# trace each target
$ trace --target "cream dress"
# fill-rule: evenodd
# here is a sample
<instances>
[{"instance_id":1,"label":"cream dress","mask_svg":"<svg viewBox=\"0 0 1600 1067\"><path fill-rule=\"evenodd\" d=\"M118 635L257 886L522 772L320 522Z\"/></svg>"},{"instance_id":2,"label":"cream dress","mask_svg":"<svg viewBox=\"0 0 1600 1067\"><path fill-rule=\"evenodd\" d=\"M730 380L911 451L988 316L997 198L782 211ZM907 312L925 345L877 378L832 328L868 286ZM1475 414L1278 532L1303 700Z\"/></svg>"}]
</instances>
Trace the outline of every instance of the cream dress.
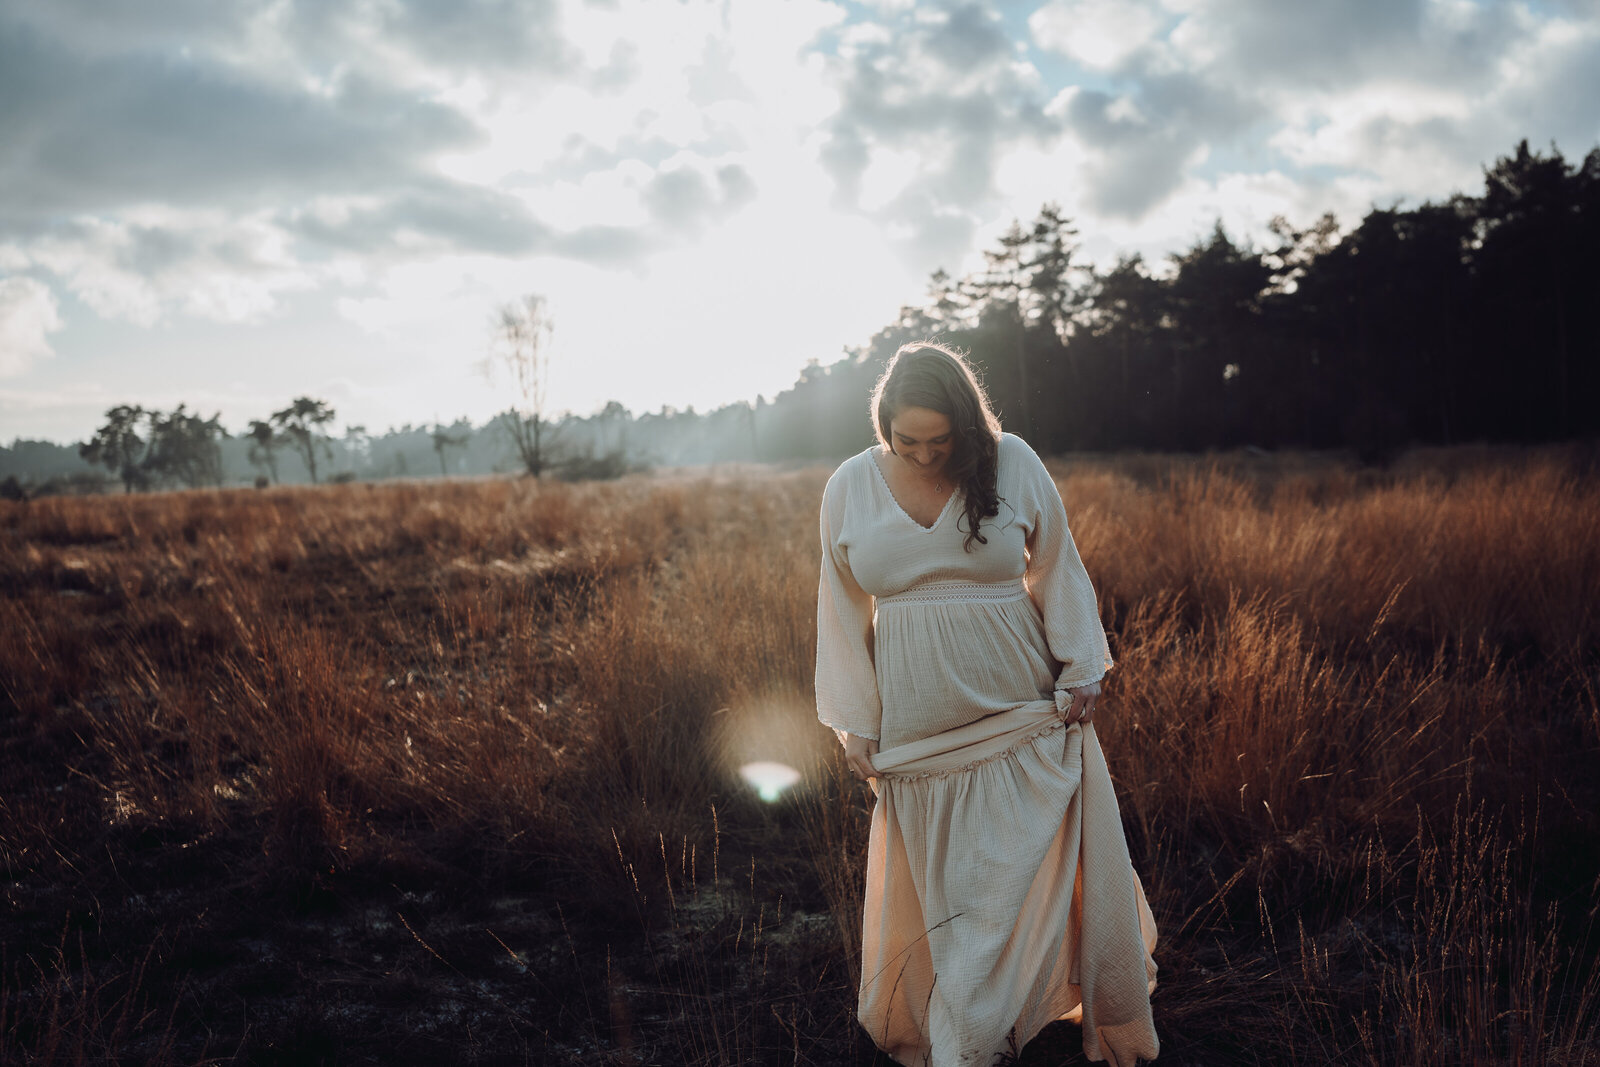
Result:
<instances>
[{"instance_id":1,"label":"cream dress","mask_svg":"<svg viewBox=\"0 0 1600 1067\"><path fill-rule=\"evenodd\" d=\"M998 456L999 513L981 526L988 543L963 550L966 528L960 492L954 493L933 525L924 529L899 507L870 449L843 462L827 483L822 506L816 690L819 719L836 730L879 740L877 795L870 832L858 1017L880 1048L908 1066L987 1065L1017 1050L1053 1019L1080 1021L1087 1056L1128 1065L1159 1052L1147 997L1154 984L1155 925L1130 862L1108 773L1092 727L1061 724L1056 691L1097 681L1112 665L1093 590L1069 531L1061 497L1040 460L1022 439L1004 433Z\"/></svg>"}]
</instances>

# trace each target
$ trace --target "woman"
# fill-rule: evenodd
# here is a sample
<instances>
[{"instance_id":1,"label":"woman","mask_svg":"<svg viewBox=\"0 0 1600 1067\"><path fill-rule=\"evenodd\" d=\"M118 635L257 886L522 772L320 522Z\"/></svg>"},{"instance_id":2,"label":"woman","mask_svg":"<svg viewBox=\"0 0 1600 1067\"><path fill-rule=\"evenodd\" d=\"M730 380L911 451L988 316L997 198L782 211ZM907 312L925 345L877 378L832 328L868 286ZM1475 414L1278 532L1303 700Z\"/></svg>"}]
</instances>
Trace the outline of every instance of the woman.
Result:
<instances>
[{"instance_id":1,"label":"woman","mask_svg":"<svg viewBox=\"0 0 1600 1067\"><path fill-rule=\"evenodd\" d=\"M1082 1021L1086 1055L1127 1065L1158 1052L1147 996L1154 985L1154 923L1130 862L1110 781L1091 723L1110 658L1091 586L1071 537L1059 492L1037 456L1020 438L1003 433L967 363L950 347L925 342L900 348L878 383L871 406L879 444L844 462L827 483L822 506L816 688L819 718L840 735L852 773L877 785L868 856L858 1017L880 1048L905 1065L987 1065L1019 1049L1052 1019Z\"/></svg>"}]
</instances>

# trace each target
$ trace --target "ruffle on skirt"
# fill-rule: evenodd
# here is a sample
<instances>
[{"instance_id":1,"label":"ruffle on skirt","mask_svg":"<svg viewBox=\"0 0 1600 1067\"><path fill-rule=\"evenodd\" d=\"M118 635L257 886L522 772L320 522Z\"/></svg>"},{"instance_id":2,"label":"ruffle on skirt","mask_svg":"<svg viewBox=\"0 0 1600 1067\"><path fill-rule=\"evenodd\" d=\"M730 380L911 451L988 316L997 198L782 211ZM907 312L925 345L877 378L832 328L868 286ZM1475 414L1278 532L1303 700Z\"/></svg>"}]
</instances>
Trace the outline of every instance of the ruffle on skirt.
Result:
<instances>
[{"instance_id":1,"label":"ruffle on skirt","mask_svg":"<svg viewBox=\"0 0 1600 1067\"><path fill-rule=\"evenodd\" d=\"M876 755L878 798L872 820L864 914L859 1019L880 1048L904 1065L990 1065L1003 1053L1016 1052L1051 1020L1082 1022L1086 1056L1124 1066L1159 1052L1148 1000L1155 983L1155 923L1128 854L1109 773L1092 726L1062 725L1051 700L1040 700Z\"/></svg>"}]
</instances>

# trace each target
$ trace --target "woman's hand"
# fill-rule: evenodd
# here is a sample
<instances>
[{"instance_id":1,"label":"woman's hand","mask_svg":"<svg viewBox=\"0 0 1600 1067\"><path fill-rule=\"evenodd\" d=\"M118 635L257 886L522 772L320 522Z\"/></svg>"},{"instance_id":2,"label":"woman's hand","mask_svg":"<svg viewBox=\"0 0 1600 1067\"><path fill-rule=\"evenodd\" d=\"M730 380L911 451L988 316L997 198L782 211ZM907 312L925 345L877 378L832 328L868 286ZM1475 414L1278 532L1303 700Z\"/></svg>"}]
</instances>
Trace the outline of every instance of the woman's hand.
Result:
<instances>
[{"instance_id":1,"label":"woman's hand","mask_svg":"<svg viewBox=\"0 0 1600 1067\"><path fill-rule=\"evenodd\" d=\"M1090 723L1098 700L1101 694L1101 684L1097 681L1075 688L1056 691L1055 696L1057 710L1065 724Z\"/></svg>"},{"instance_id":2,"label":"woman's hand","mask_svg":"<svg viewBox=\"0 0 1600 1067\"><path fill-rule=\"evenodd\" d=\"M879 741L846 733L844 744L846 761L853 776L862 782L877 775L871 761L879 750Z\"/></svg>"}]
</instances>

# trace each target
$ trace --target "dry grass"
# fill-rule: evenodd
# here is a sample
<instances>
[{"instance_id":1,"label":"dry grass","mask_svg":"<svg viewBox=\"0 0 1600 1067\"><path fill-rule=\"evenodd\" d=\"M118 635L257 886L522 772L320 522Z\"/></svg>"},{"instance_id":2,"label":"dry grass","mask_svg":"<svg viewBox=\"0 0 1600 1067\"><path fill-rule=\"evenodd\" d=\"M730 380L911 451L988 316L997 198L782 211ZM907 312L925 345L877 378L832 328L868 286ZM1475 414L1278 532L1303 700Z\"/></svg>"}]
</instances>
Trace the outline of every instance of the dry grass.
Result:
<instances>
[{"instance_id":1,"label":"dry grass","mask_svg":"<svg viewBox=\"0 0 1600 1067\"><path fill-rule=\"evenodd\" d=\"M7 867L0 1058L22 1062L274 1060L744 1064L880 1062L850 1021L867 806L809 711L819 472L743 470L575 486L499 480L39 501L0 505L1 854ZM1170 1063L1595 1063L1600 1017L1595 973L1600 731L1600 488L1569 455L1545 454L1430 454L1378 475L1312 457L1083 460L1057 469L1119 658L1102 727L1135 855L1163 928L1157 1019ZM805 782L781 804L759 804L733 773L759 757L799 766ZM1051 1027L1019 1062L1077 1062L1075 1031Z\"/></svg>"}]
</instances>

